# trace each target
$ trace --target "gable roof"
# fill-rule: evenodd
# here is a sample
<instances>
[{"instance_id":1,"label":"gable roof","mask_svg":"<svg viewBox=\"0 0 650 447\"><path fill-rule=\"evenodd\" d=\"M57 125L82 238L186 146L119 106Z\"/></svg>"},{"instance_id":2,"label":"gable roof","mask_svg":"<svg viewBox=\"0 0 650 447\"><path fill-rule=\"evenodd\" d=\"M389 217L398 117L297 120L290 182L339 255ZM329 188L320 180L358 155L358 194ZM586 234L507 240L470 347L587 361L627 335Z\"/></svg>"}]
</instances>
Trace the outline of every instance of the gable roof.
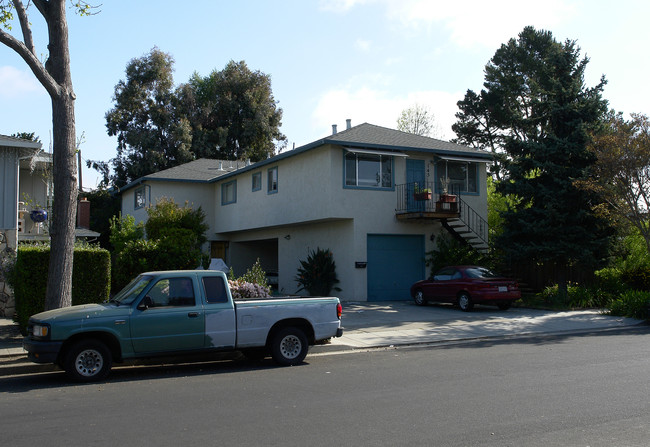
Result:
<instances>
[{"instance_id":1,"label":"gable roof","mask_svg":"<svg viewBox=\"0 0 650 447\"><path fill-rule=\"evenodd\" d=\"M489 160L493 157L489 152L437 139L413 134L366 123L363 123L300 147L252 164L241 161L233 161L206 159L200 159L178 166L145 176L130 183L122 188L122 192L148 180L195 182L215 182L251 170L260 168L324 145L331 144L344 147L357 148L377 149L394 152L413 151L442 155L454 155Z\"/></svg>"}]
</instances>

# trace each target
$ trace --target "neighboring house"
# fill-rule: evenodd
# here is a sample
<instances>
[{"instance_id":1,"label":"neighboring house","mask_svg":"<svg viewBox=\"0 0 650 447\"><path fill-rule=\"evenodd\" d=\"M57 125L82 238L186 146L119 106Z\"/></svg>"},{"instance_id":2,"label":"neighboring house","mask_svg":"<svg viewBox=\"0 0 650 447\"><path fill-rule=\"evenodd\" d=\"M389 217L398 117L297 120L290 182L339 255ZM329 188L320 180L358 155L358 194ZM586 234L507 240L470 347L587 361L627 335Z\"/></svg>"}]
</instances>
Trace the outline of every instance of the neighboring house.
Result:
<instances>
[{"instance_id":1,"label":"neighboring house","mask_svg":"<svg viewBox=\"0 0 650 447\"><path fill-rule=\"evenodd\" d=\"M181 205L187 202L195 208L201 206L207 217L209 245L212 257L222 258L238 274L244 273L259 257L265 271L277 273L280 293L295 294L298 287L294 279L301 260L318 247L332 250L340 282L338 296L345 300L370 301L409 299L409 285L426 276L425 254L434 249L436 237L443 231L466 240L480 248L487 247L487 216L486 165L491 159L488 153L460 145L368 124L351 127L348 119L348 129L325 138L254 164L201 159L138 179L122 189L122 214L135 216L137 222L147 220L146 208L162 197L172 198Z\"/></svg>"},{"instance_id":2,"label":"neighboring house","mask_svg":"<svg viewBox=\"0 0 650 447\"><path fill-rule=\"evenodd\" d=\"M41 143L0 135L0 251L7 249L15 250L19 241L49 241L48 221L51 209L52 193L52 154L42 152ZM12 292L0 281L0 316L12 317L14 309ZM89 230L87 224L82 224L76 230L76 238L96 238L100 234ZM80 205L80 215L89 216L89 202L83 201ZM48 218L41 222L38 216L31 211L42 209L48 214Z\"/></svg>"}]
</instances>

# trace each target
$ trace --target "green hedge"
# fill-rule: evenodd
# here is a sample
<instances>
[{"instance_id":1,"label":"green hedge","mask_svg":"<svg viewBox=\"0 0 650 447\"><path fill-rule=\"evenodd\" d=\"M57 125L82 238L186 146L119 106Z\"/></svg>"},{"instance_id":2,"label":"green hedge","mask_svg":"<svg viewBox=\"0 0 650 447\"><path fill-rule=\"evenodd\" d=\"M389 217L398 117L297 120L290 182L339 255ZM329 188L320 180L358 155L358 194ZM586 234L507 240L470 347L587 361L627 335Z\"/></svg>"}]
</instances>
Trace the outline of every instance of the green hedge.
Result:
<instances>
[{"instance_id":1,"label":"green hedge","mask_svg":"<svg viewBox=\"0 0 650 447\"><path fill-rule=\"evenodd\" d=\"M11 276L11 283L13 287L16 304L16 314L15 319L19 324L22 332L26 330L29 317L34 314L44 311L48 268L49 262L50 246L44 245L22 245L18 247L16 261ZM74 254L72 288L72 305L103 302L108 299L110 290L110 254L107 250L88 245L75 247Z\"/></svg>"}]
</instances>

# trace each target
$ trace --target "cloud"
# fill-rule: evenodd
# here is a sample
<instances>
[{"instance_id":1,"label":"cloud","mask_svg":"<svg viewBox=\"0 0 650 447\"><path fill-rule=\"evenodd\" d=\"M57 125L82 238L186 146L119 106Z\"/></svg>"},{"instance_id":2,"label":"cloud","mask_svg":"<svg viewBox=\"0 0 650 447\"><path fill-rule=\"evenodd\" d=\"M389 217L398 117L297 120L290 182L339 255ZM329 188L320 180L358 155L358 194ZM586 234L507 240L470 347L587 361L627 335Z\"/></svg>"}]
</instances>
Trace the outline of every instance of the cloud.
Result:
<instances>
[{"instance_id":1,"label":"cloud","mask_svg":"<svg viewBox=\"0 0 650 447\"><path fill-rule=\"evenodd\" d=\"M455 137L450 127L455 121L455 114L458 110L456 102L464 97L462 92L452 93L432 90L428 91L411 92L404 96L390 94L387 90L370 88L366 87L357 89L351 87L332 89L321 95L315 110L312 115L311 124L316 133L320 134L326 129L331 129L331 124L337 124L339 131L345 129L345 119L351 119L353 126L366 122L372 124L395 129L397 125L397 120L402 110L411 107L417 103L428 108L434 114L435 123L439 130L438 138L448 140Z\"/></svg>"},{"instance_id":2,"label":"cloud","mask_svg":"<svg viewBox=\"0 0 650 447\"><path fill-rule=\"evenodd\" d=\"M9 98L17 98L27 93L38 92L42 92L42 88L31 72L27 71L22 71L12 66L0 66L0 97Z\"/></svg>"},{"instance_id":3,"label":"cloud","mask_svg":"<svg viewBox=\"0 0 650 447\"><path fill-rule=\"evenodd\" d=\"M321 0L320 4L321 10L339 13L347 13L354 8L381 5L385 10L386 17L391 21L401 24L403 28L413 31L423 30L430 31L443 29L447 32L452 43L465 48L476 46L495 48L509 39L518 35L524 26L530 25L544 29L553 29L556 25L567 22L578 15L581 9L589 5L581 5L581 0L546 0L542 6L537 2L523 2L519 0L466 0L453 2L446 0Z\"/></svg>"},{"instance_id":4,"label":"cloud","mask_svg":"<svg viewBox=\"0 0 650 447\"><path fill-rule=\"evenodd\" d=\"M355 42L355 47L360 50L365 52L366 51L370 50L371 46L371 41L358 38Z\"/></svg>"}]
</instances>

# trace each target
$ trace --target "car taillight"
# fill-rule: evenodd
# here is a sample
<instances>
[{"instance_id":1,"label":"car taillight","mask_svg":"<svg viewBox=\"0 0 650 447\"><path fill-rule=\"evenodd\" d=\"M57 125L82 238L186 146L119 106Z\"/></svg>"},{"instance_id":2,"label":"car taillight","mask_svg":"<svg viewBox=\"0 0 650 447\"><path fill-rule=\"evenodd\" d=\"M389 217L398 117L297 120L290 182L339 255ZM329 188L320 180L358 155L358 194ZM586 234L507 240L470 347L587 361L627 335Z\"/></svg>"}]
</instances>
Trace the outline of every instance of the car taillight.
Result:
<instances>
[{"instance_id":1,"label":"car taillight","mask_svg":"<svg viewBox=\"0 0 650 447\"><path fill-rule=\"evenodd\" d=\"M338 303L336 309L337 313L337 317L340 321L342 314L342 307L341 303Z\"/></svg>"}]
</instances>

